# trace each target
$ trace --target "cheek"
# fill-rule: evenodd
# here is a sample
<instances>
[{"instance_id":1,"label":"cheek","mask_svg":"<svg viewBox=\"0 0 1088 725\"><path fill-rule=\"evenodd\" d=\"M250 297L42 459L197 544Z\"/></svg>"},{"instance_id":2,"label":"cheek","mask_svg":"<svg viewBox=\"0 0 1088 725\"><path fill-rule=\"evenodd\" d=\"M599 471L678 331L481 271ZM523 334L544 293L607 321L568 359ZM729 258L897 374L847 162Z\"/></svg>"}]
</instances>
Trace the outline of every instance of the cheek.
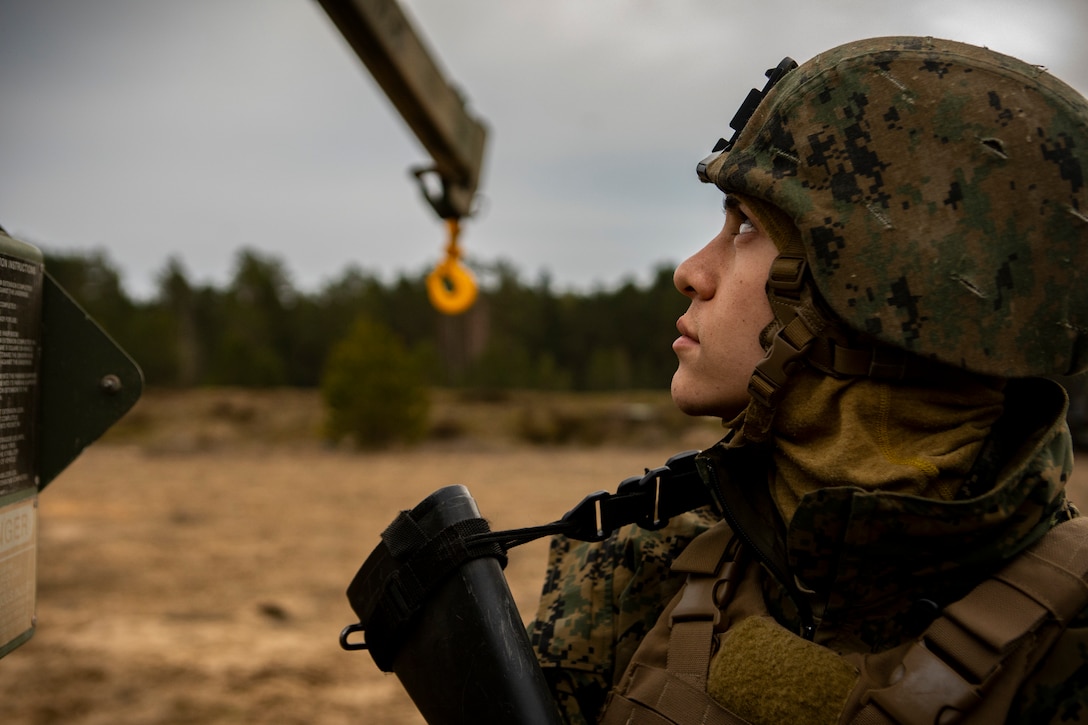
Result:
<instances>
[{"instance_id":1,"label":"cheek","mask_svg":"<svg viewBox=\"0 0 1088 725\"><path fill-rule=\"evenodd\" d=\"M765 277L755 278L750 275L739 275L733 280L732 287L731 304L732 312L739 325L748 328L755 328L760 331L773 320L773 312L766 294Z\"/></svg>"},{"instance_id":2,"label":"cheek","mask_svg":"<svg viewBox=\"0 0 1088 725\"><path fill-rule=\"evenodd\" d=\"M715 363L728 377L740 376L745 387L752 371L765 354L760 342L760 334L773 318L772 310L761 286L749 282L745 285L737 284L727 302L720 307L716 322L707 332L705 348L712 351Z\"/></svg>"},{"instance_id":3,"label":"cheek","mask_svg":"<svg viewBox=\"0 0 1088 725\"><path fill-rule=\"evenodd\" d=\"M766 294L764 285L751 284L748 288L744 304L750 324L757 328L757 334L774 319L774 314L769 300Z\"/></svg>"},{"instance_id":4,"label":"cheek","mask_svg":"<svg viewBox=\"0 0 1088 725\"><path fill-rule=\"evenodd\" d=\"M727 326L731 336L730 344L732 356L738 366L750 374L754 367L764 357L765 352L760 343L760 336L763 331L774 319L772 308L766 294L766 277L770 264L763 265L761 258L758 264L736 276L733 280L730 311L726 316L732 321Z\"/></svg>"},{"instance_id":5,"label":"cheek","mask_svg":"<svg viewBox=\"0 0 1088 725\"><path fill-rule=\"evenodd\" d=\"M738 268L736 281L738 294L742 298L737 302L744 307L746 316L760 331L775 318L767 293L767 282L771 267L778 254L772 242L761 247L758 254L754 254L746 261L750 262L743 268Z\"/></svg>"}]
</instances>

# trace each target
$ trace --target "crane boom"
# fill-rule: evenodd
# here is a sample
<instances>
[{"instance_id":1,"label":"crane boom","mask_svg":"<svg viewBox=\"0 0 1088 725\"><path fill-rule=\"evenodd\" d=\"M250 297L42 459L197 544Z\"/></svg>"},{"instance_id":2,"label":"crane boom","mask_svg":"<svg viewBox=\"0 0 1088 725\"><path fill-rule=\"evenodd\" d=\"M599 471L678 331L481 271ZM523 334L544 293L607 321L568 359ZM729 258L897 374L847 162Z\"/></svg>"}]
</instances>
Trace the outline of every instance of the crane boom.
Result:
<instances>
[{"instance_id":1,"label":"crane boom","mask_svg":"<svg viewBox=\"0 0 1088 725\"><path fill-rule=\"evenodd\" d=\"M415 171L424 195L441 218L455 219L469 215L480 175L486 137L486 127L482 121L469 114L460 95L445 78L396 0L319 0L321 5L432 158L434 167ZM443 187L440 194L429 191L421 177L430 170L436 173Z\"/></svg>"}]
</instances>

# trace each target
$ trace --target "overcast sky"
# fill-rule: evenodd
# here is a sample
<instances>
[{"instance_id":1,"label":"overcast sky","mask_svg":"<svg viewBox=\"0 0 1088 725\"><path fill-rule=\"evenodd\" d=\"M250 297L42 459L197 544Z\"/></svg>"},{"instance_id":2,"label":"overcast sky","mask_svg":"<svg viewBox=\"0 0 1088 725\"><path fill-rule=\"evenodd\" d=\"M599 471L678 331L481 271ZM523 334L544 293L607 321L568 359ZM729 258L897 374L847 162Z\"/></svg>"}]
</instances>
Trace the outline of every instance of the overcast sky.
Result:
<instances>
[{"instance_id":1,"label":"overcast sky","mask_svg":"<svg viewBox=\"0 0 1088 725\"><path fill-rule=\"evenodd\" d=\"M353 263L388 277L429 267L442 256L445 229L419 196L408 170L429 159L317 3L299 0L0 0L0 226L18 238L52 250L104 249L121 270L129 293L148 298L169 256L179 257L194 282L221 284L230 278L237 249L248 246L282 258L297 288L313 291ZM1046 67L1083 93L1088 91L1088 2L1081 0L765 0L754 2L691 0L401 0L442 67L490 128L480 214L466 225L461 241L466 253L484 260L508 259L530 279L547 269L557 288L611 286L627 278L645 279L656 264L679 261L716 232L721 219L718 195L695 180L694 166L720 136L749 87L762 84L762 72L788 54L800 61L842 42L875 35L932 35L985 45Z\"/></svg>"}]
</instances>

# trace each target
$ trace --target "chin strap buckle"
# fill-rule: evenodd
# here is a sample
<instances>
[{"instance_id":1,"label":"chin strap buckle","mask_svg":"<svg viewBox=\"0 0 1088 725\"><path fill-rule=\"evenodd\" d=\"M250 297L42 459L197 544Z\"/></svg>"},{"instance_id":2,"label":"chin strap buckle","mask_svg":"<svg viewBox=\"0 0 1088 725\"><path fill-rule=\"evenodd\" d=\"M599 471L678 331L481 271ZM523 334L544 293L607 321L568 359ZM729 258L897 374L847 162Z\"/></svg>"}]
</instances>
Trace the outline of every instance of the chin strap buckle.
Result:
<instances>
[{"instance_id":1,"label":"chin strap buckle","mask_svg":"<svg viewBox=\"0 0 1088 725\"><path fill-rule=\"evenodd\" d=\"M807 352L816 338L816 333L806 324L802 315L796 315L790 323L780 329L775 335L766 356L757 365L749 382L748 392L755 401L772 410L777 403L782 389L790 375Z\"/></svg>"}]
</instances>

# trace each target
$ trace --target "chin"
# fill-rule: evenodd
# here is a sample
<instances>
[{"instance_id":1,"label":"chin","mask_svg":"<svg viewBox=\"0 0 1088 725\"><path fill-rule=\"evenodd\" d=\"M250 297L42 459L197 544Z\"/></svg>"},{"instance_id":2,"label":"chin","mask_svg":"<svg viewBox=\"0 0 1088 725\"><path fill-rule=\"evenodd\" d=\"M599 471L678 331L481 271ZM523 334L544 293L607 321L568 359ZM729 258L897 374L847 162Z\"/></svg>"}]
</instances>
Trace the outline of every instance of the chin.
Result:
<instances>
[{"instance_id":1,"label":"chin","mask_svg":"<svg viewBox=\"0 0 1088 725\"><path fill-rule=\"evenodd\" d=\"M708 401L702 399L697 395L692 395L686 394L682 386L678 386L674 380L671 392L671 396L674 404L680 411L690 416L705 416L718 415Z\"/></svg>"},{"instance_id":2,"label":"chin","mask_svg":"<svg viewBox=\"0 0 1088 725\"><path fill-rule=\"evenodd\" d=\"M721 397L700 394L698 390L694 393L684 385L682 380L677 380L680 375L679 371L673 378L671 389L671 396L674 403L681 412L691 416L699 416L716 417L725 420L731 420L743 411L749 401L746 389L743 396L737 396L737 399L725 399Z\"/></svg>"}]
</instances>

